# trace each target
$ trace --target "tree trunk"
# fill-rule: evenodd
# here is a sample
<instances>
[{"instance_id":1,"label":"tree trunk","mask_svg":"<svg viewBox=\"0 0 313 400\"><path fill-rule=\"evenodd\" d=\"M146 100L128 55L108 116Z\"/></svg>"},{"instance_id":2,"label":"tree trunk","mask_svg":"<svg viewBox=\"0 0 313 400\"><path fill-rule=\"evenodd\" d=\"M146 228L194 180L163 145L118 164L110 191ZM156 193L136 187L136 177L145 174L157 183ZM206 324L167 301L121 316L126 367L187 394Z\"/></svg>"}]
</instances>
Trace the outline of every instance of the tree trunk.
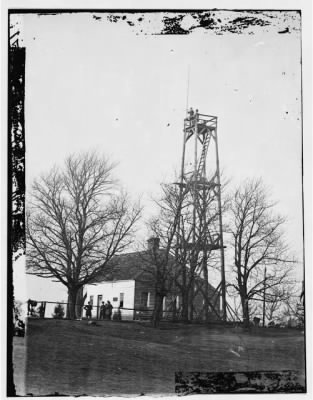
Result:
<instances>
[{"instance_id":1,"label":"tree trunk","mask_svg":"<svg viewBox=\"0 0 313 400\"><path fill-rule=\"evenodd\" d=\"M77 297L79 290L77 287L69 287L68 290L68 302L67 317L70 319L76 319L76 309Z\"/></svg>"},{"instance_id":2,"label":"tree trunk","mask_svg":"<svg viewBox=\"0 0 313 400\"><path fill-rule=\"evenodd\" d=\"M194 306L196 295L196 290L194 277L192 276L191 278L189 292L189 321L193 321L194 317L195 309L195 304Z\"/></svg>"},{"instance_id":3,"label":"tree trunk","mask_svg":"<svg viewBox=\"0 0 313 400\"><path fill-rule=\"evenodd\" d=\"M155 296L155 305L152 318L152 323L154 328L158 326L161 318L161 314L162 310L163 300L164 296L159 293L156 293Z\"/></svg>"},{"instance_id":4,"label":"tree trunk","mask_svg":"<svg viewBox=\"0 0 313 400\"><path fill-rule=\"evenodd\" d=\"M177 317L177 303L176 296L174 296L172 309L172 320L173 322L176 321Z\"/></svg>"},{"instance_id":5,"label":"tree trunk","mask_svg":"<svg viewBox=\"0 0 313 400\"><path fill-rule=\"evenodd\" d=\"M188 322L188 313L189 303L188 298L189 298L187 289L184 289L184 292L182 294L182 318L184 322Z\"/></svg>"},{"instance_id":6,"label":"tree trunk","mask_svg":"<svg viewBox=\"0 0 313 400\"><path fill-rule=\"evenodd\" d=\"M76 318L81 319L83 315L83 306L87 296L87 294L83 295L83 287L81 287L78 291L76 301L76 309L75 307Z\"/></svg>"},{"instance_id":7,"label":"tree trunk","mask_svg":"<svg viewBox=\"0 0 313 400\"><path fill-rule=\"evenodd\" d=\"M188 299L189 295L188 294L187 275L187 268L184 262L182 265L182 285L181 289L182 303L182 319L184 322L188 322L188 313L189 303Z\"/></svg>"},{"instance_id":8,"label":"tree trunk","mask_svg":"<svg viewBox=\"0 0 313 400\"><path fill-rule=\"evenodd\" d=\"M205 293L203 297L204 303L204 318L205 322L208 322L209 318L209 297L208 299L209 294L208 277L207 261L207 257L205 254L203 262L203 269L204 289L204 293Z\"/></svg>"},{"instance_id":9,"label":"tree trunk","mask_svg":"<svg viewBox=\"0 0 313 400\"><path fill-rule=\"evenodd\" d=\"M192 255L190 272L189 291L189 320L192 321L194 316L194 309L195 289L195 272L197 267L198 253L199 252L196 252Z\"/></svg>"},{"instance_id":10,"label":"tree trunk","mask_svg":"<svg viewBox=\"0 0 313 400\"><path fill-rule=\"evenodd\" d=\"M263 296L263 311L262 322L262 326L265 327L265 319L266 303L266 267L265 265L264 275L264 279Z\"/></svg>"},{"instance_id":11,"label":"tree trunk","mask_svg":"<svg viewBox=\"0 0 313 400\"><path fill-rule=\"evenodd\" d=\"M248 300L245 295L243 296L241 296L242 309L243 315L243 324L245 328L248 328L249 326L249 304Z\"/></svg>"},{"instance_id":12,"label":"tree trunk","mask_svg":"<svg viewBox=\"0 0 313 400\"><path fill-rule=\"evenodd\" d=\"M189 321L193 321L194 309L194 285L192 282L189 295Z\"/></svg>"}]
</instances>

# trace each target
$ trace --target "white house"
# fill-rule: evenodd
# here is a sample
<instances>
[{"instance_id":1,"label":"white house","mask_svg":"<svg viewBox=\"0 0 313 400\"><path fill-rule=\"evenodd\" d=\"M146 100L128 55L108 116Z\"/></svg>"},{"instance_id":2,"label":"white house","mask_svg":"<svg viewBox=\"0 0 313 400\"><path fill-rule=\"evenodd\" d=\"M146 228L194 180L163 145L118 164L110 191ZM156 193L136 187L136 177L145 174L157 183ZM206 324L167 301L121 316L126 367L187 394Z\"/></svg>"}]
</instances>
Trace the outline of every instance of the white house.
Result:
<instances>
[{"instance_id":1,"label":"white house","mask_svg":"<svg viewBox=\"0 0 313 400\"><path fill-rule=\"evenodd\" d=\"M150 317L155 304L155 283L153 273L149 272L149 268L147 262L147 251L143 252L136 252L120 255L116 259L116 264L111 273L103 276L99 276L91 283L84 286L84 293L87 295L85 303L89 302L93 305L92 318L100 318L100 306L103 300L105 303L109 300L113 306L113 314L119 311L123 320L127 319L146 318ZM177 288L173 287L172 292L167 295L163 300L163 318L179 317L180 310L182 303L181 296ZM200 318L203 307L203 296L199 293L195 296L194 303L194 309L198 314ZM217 304L219 309L219 303L220 299L213 286L209 285L209 292L213 303ZM148 242L149 249L159 246L159 239L155 238L150 238ZM199 276L198 281L204 281ZM214 312L211 312L213 318L215 318Z\"/></svg>"}]
</instances>

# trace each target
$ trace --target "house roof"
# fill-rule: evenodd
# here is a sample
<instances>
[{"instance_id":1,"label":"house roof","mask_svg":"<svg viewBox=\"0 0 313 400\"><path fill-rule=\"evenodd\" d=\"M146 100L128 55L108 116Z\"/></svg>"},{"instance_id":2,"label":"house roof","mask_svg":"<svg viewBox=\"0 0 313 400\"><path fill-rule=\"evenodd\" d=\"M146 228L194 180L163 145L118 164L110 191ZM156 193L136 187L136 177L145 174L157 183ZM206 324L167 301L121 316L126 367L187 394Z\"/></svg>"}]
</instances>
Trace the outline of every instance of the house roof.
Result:
<instances>
[{"instance_id":1,"label":"house roof","mask_svg":"<svg viewBox=\"0 0 313 400\"><path fill-rule=\"evenodd\" d=\"M153 275L148 272L150 268L152 272L154 268L149 251L137 251L135 252L127 253L116 256L112 261L110 270L103 273L99 273L95 279L90 283L94 284L102 282L106 282L124 280L147 280L151 279ZM209 288L214 291L215 289L209 282ZM202 280L204 279L198 275L195 279ZM158 251L162 252L162 248Z\"/></svg>"},{"instance_id":2,"label":"house roof","mask_svg":"<svg viewBox=\"0 0 313 400\"><path fill-rule=\"evenodd\" d=\"M112 265L109 271L104 272L106 273L101 273L94 279L93 283L106 281L119 280L136 280L139 276L143 274L149 265L148 260L148 251L138 251L136 252L128 253L119 255L115 257L112 261ZM152 264L150 264L150 265L152 269Z\"/></svg>"}]
</instances>

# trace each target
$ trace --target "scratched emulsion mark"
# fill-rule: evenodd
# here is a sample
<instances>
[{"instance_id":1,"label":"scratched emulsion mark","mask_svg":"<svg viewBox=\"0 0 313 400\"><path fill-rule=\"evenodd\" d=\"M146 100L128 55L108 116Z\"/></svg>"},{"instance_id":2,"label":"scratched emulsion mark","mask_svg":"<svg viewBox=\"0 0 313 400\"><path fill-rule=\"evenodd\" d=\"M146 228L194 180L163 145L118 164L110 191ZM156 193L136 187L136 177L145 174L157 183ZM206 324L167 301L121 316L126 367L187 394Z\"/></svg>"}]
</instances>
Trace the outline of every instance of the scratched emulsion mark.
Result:
<instances>
[{"instance_id":1,"label":"scratched emulsion mark","mask_svg":"<svg viewBox=\"0 0 313 400\"><path fill-rule=\"evenodd\" d=\"M305 377L297 371L285 370L287 371L260 371L238 372L213 372L209 373L199 372L188 372L190 373L178 372L175 375L175 393L179 395L195 394L232 393L305 393Z\"/></svg>"},{"instance_id":2,"label":"scratched emulsion mark","mask_svg":"<svg viewBox=\"0 0 313 400\"><path fill-rule=\"evenodd\" d=\"M7 280L7 313L8 321L13 320L14 305L13 268L13 263L20 255L25 254L25 150L24 111L25 89L25 62L26 50L23 46L23 28L22 17L15 15L10 15L9 28L8 59L8 169L8 247ZM14 396L17 394L24 393L24 378L23 367L18 368L14 368L13 343L13 324L8 324L7 331L7 396Z\"/></svg>"},{"instance_id":3,"label":"scratched emulsion mark","mask_svg":"<svg viewBox=\"0 0 313 400\"><path fill-rule=\"evenodd\" d=\"M164 28L163 29L161 33L164 34L189 34L190 30L189 29L185 29L182 27L182 23L184 19L184 15L182 14L178 14L180 15L171 16L167 16L163 17Z\"/></svg>"},{"instance_id":4,"label":"scratched emulsion mark","mask_svg":"<svg viewBox=\"0 0 313 400\"><path fill-rule=\"evenodd\" d=\"M166 12L161 11L131 12L98 13L91 15L93 19L99 21L108 21L112 23L123 24L128 25L133 32L137 34L162 35L174 34L177 35L187 35L199 30L205 33L210 33L218 35L231 34L253 34L266 32L289 33L300 32L300 11L271 11L255 10L251 11L211 10L206 11Z\"/></svg>"},{"instance_id":5,"label":"scratched emulsion mark","mask_svg":"<svg viewBox=\"0 0 313 400\"><path fill-rule=\"evenodd\" d=\"M9 205L9 210L11 217L10 238L11 236L11 253L13 258L17 259L21 254L25 254L25 148L24 115L25 81L25 47L23 47L23 38L21 34L23 30L21 18L10 18L9 58L9 72L8 125L9 129L8 136L9 151L10 157L8 161L9 173L8 177L11 188L11 197Z\"/></svg>"}]
</instances>

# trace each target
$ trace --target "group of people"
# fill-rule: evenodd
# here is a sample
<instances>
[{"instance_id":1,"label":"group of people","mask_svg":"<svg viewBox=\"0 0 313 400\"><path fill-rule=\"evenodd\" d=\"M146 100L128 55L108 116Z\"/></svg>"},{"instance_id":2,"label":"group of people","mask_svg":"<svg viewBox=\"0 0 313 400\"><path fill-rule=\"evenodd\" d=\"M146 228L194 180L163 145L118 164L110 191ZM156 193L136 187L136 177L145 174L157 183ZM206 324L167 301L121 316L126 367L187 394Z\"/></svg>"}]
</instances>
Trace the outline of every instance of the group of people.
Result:
<instances>
[{"instance_id":1,"label":"group of people","mask_svg":"<svg viewBox=\"0 0 313 400\"><path fill-rule=\"evenodd\" d=\"M108 299L107 303L102 302L100 309L99 319L104 319L111 320L113 307L109 300ZM90 301L88 303L84 308L86 312L86 317L87 319L91 319L92 317L92 311L93 307Z\"/></svg>"},{"instance_id":2,"label":"group of people","mask_svg":"<svg viewBox=\"0 0 313 400\"><path fill-rule=\"evenodd\" d=\"M38 304L38 302L34 300L29 299L27 302L27 316L33 316L43 318L45 317L46 302L41 302L41 303L36 310L36 308Z\"/></svg>"},{"instance_id":3,"label":"group of people","mask_svg":"<svg viewBox=\"0 0 313 400\"><path fill-rule=\"evenodd\" d=\"M18 315L15 315L14 326L14 335L17 336L24 337L25 335L25 323L20 319L19 319Z\"/></svg>"}]
</instances>

